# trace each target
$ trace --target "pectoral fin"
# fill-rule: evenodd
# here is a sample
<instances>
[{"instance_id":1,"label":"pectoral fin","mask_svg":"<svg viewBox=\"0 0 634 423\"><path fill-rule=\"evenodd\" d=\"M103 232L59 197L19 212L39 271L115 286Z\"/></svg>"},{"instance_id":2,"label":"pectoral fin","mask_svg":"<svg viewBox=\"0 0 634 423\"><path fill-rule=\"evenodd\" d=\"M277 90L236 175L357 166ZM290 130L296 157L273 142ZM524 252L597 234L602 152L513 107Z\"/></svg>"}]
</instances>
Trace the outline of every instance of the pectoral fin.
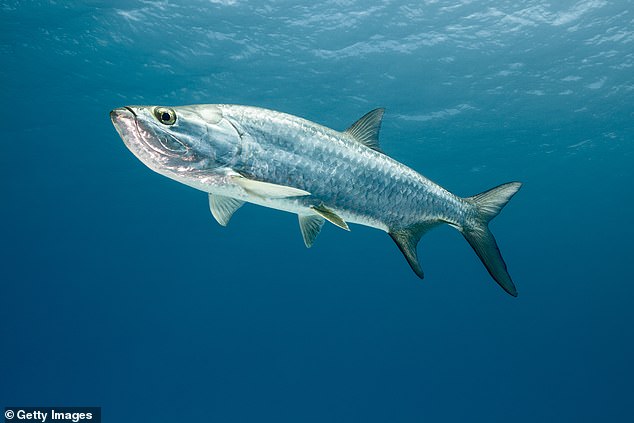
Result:
<instances>
[{"instance_id":1,"label":"pectoral fin","mask_svg":"<svg viewBox=\"0 0 634 423\"><path fill-rule=\"evenodd\" d=\"M254 180L246 178L240 175L232 176L232 180L241 187L248 193L263 198L282 198L302 196L310 195L310 193L306 191L297 188Z\"/></svg>"},{"instance_id":2,"label":"pectoral fin","mask_svg":"<svg viewBox=\"0 0 634 423\"><path fill-rule=\"evenodd\" d=\"M311 215L313 214L305 215L299 214L298 216L300 228L304 242L307 248L311 247L315 239L320 232L325 220L319 215Z\"/></svg>"},{"instance_id":3,"label":"pectoral fin","mask_svg":"<svg viewBox=\"0 0 634 423\"><path fill-rule=\"evenodd\" d=\"M209 204L211 212L214 217L220 225L225 226L227 225L234 212L245 203L241 200L209 193Z\"/></svg>"},{"instance_id":4,"label":"pectoral fin","mask_svg":"<svg viewBox=\"0 0 634 423\"><path fill-rule=\"evenodd\" d=\"M330 222L343 229L348 231L350 230L346 222L339 216L334 212L326 207L322 205L318 206L311 206L311 209L317 213Z\"/></svg>"}]
</instances>

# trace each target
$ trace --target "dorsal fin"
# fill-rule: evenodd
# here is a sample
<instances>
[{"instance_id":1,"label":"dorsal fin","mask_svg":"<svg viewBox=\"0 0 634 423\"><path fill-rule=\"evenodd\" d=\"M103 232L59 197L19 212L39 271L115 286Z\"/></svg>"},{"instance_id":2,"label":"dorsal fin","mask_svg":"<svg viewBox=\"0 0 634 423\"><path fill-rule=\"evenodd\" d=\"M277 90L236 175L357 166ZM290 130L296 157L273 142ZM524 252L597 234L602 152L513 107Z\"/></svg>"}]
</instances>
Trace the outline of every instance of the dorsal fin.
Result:
<instances>
[{"instance_id":1,"label":"dorsal fin","mask_svg":"<svg viewBox=\"0 0 634 423\"><path fill-rule=\"evenodd\" d=\"M379 132L384 112L384 108L378 108L369 112L358 120L343 132L350 135L357 141L368 147L377 151L382 152L379 143Z\"/></svg>"}]
</instances>

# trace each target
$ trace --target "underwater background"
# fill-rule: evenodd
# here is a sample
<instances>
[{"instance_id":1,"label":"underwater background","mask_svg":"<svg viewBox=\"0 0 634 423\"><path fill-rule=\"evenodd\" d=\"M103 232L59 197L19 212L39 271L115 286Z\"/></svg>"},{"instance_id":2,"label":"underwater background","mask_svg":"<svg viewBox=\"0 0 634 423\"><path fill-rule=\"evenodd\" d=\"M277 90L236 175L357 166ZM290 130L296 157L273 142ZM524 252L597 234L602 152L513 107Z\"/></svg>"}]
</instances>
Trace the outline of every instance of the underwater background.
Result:
<instances>
[{"instance_id":1,"label":"underwater background","mask_svg":"<svg viewBox=\"0 0 634 423\"><path fill-rule=\"evenodd\" d=\"M632 272L634 225L634 10L632 1L580 0L336 1L1 1L0 6L0 141L0 406L100 406L106 422L445 422L452 421L531 422L634 421L634 290ZM349 233L327 224L311 250L304 247L296 216L246 204L224 229L212 219L205 194L155 174L128 152L107 116L112 108L133 104L178 105L193 103L237 103L285 111L341 131L372 108L387 107L381 133L382 150L458 195L470 196L507 181L522 180L523 188L491 225L520 295L514 299L497 286L459 232L445 226L425 236L417 248L427 277L419 281L386 233L353 224Z\"/></svg>"}]
</instances>

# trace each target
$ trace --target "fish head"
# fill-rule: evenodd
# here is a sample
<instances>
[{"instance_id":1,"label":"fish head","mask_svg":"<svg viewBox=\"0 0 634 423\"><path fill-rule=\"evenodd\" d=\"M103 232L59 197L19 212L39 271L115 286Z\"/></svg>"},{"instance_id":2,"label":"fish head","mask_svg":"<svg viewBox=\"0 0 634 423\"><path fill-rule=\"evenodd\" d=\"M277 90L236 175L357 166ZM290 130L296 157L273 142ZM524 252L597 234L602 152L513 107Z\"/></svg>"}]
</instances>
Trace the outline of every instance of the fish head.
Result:
<instances>
[{"instance_id":1,"label":"fish head","mask_svg":"<svg viewBox=\"0 0 634 423\"><path fill-rule=\"evenodd\" d=\"M111 110L110 116L114 126L126 145L137 158L154 171L177 180L181 180L192 174L204 172L211 172L215 169L229 166L240 151L240 133L234 124L223 116L222 109L215 105L193 105L176 107L156 106L127 106Z\"/></svg>"}]
</instances>

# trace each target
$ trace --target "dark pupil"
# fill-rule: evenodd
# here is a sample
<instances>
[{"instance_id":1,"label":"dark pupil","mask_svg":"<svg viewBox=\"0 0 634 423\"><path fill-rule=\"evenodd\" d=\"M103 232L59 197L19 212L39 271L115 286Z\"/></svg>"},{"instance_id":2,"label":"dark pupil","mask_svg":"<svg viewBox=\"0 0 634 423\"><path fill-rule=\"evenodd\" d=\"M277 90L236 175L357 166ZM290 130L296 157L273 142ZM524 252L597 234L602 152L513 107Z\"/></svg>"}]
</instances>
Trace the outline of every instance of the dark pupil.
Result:
<instances>
[{"instance_id":1,"label":"dark pupil","mask_svg":"<svg viewBox=\"0 0 634 423\"><path fill-rule=\"evenodd\" d=\"M170 114L167 112L163 112L161 115L161 120L164 121L169 121L171 118Z\"/></svg>"}]
</instances>

